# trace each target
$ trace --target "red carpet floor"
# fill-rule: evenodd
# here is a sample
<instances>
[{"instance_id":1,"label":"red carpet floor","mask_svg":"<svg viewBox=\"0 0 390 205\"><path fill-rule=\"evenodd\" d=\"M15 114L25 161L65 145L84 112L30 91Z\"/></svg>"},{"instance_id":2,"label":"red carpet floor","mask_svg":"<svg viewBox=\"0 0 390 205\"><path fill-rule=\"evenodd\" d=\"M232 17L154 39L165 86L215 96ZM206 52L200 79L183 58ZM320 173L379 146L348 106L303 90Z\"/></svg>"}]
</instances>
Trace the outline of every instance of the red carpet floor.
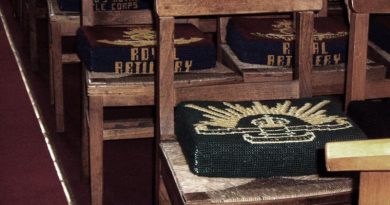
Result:
<instances>
[{"instance_id":1,"label":"red carpet floor","mask_svg":"<svg viewBox=\"0 0 390 205\"><path fill-rule=\"evenodd\" d=\"M55 205L67 204L66 199L47 148L31 103L24 85L16 62L4 30L3 23L0 27L0 131L0 204L9 204L13 205L22 204L57 204Z\"/></svg>"}]
</instances>

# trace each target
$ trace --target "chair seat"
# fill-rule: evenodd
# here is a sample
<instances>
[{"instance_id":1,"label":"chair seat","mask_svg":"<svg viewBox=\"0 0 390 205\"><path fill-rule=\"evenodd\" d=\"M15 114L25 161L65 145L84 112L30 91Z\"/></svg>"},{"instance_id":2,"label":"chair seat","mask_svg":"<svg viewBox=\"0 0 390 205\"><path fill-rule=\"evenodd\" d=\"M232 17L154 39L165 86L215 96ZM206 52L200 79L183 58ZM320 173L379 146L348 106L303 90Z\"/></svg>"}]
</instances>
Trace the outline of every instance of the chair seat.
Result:
<instances>
[{"instance_id":1,"label":"chair seat","mask_svg":"<svg viewBox=\"0 0 390 205\"><path fill-rule=\"evenodd\" d=\"M110 72L132 74L153 74L155 66L154 62L156 53L155 48L156 43L155 38L155 32L151 25L137 25L128 27L105 27L101 26L87 27L82 27L78 32L78 52L82 62L86 65L89 70L97 72ZM175 40L176 58L174 68L176 72L187 72L215 67L216 63L216 49L212 40L191 24L176 24Z\"/></svg>"},{"instance_id":2,"label":"chair seat","mask_svg":"<svg viewBox=\"0 0 390 205\"><path fill-rule=\"evenodd\" d=\"M175 132L192 172L200 176L223 177L261 177L284 176L297 176L326 173L325 169L323 151L325 143L335 141L353 140L366 138L363 132L358 128L343 113L339 107L326 98L319 97L306 99L233 102L185 102L178 105L175 110Z\"/></svg>"},{"instance_id":3,"label":"chair seat","mask_svg":"<svg viewBox=\"0 0 390 205\"><path fill-rule=\"evenodd\" d=\"M366 101L355 101L351 102L348 108L348 116L365 132L368 137L373 137L377 138L384 137L390 137L390 126L389 128L390 120L390 100L368 100Z\"/></svg>"},{"instance_id":4,"label":"chair seat","mask_svg":"<svg viewBox=\"0 0 390 205\"><path fill-rule=\"evenodd\" d=\"M294 47L295 37L292 20L288 18L232 18L229 22L227 28L227 42L240 60L246 63L274 66L284 66L289 67L293 65ZM345 19L340 15L336 15L322 18L315 18L314 46L313 65L318 66L335 65L345 63L347 53L348 33L348 26Z\"/></svg>"},{"instance_id":5,"label":"chair seat","mask_svg":"<svg viewBox=\"0 0 390 205\"><path fill-rule=\"evenodd\" d=\"M269 201L295 199L311 197L316 198L324 197L337 194L349 194L353 189L353 179L344 177L320 177L316 175L309 175L293 177L250 178L214 178L197 176L191 172L178 142L165 142L160 144L161 149L176 182L179 188L179 191L186 203L202 204L209 203L236 202Z\"/></svg>"}]
</instances>

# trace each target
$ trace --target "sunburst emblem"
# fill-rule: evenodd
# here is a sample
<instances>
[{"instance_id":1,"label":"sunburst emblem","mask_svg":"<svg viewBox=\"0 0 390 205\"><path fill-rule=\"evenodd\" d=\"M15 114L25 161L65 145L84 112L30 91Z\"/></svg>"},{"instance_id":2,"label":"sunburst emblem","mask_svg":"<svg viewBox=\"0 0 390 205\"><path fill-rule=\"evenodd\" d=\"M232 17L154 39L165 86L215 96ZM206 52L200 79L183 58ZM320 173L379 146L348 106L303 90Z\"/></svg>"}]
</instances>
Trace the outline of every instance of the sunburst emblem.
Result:
<instances>
[{"instance_id":1,"label":"sunburst emblem","mask_svg":"<svg viewBox=\"0 0 390 205\"><path fill-rule=\"evenodd\" d=\"M245 107L239 104L235 104L224 102L225 109L223 109L212 106L202 107L197 105L191 104L186 105L186 107L200 111L207 120L201 121L194 125L195 132L200 135L221 135L242 134L243 139L248 142L254 144L278 143L299 142L306 142L315 140L315 131L330 131L346 129L352 126L345 117L341 117L337 115L327 115L325 110L322 108L331 101L326 100L322 101L315 105L307 103L300 107L295 106L291 106L291 101L288 100L283 103L277 103L273 108L265 105L258 101L253 102L251 106ZM239 125L240 120L245 119L251 119L249 125ZM290 122L295 118L304 122L297 125Z\"/></svg>"},{"instance_id":2,"label":"sunburst emblem","mask_svg":"<svg viewBox=\"0 0 390 205\"><path fill-rule=\"evenodd\" d=\"M276 39L280 40L291 41L295 40L293 25L291 20L277 20L272 26L274 31L279 33L264 33L256 32L250 34L258 37ZM313 34L314 41L322 41L328 39L333 39L346 36L348 35L348 32L342 31L335 33L328 32L324 33L317 32L314 28L314 36Z\"/></svg>"},{"instance_id":3,"label":"sunburst emblem","mask_svg":"<svg viewBox=\"0 0 390 205\"><path fill-rule=\"evenodd\" d=\"M123 39L112 40L102 39L96 42L113 45L128 46L138 47L151 46L155 46L156 44L156 32L151 28L129 28L129 30L123 32ZM182 38L178 38L174 39L174 43L177 45L189 44L203 40L203 38L193 37L192 37L188 39Z\"/></svg>"}]
</instances>

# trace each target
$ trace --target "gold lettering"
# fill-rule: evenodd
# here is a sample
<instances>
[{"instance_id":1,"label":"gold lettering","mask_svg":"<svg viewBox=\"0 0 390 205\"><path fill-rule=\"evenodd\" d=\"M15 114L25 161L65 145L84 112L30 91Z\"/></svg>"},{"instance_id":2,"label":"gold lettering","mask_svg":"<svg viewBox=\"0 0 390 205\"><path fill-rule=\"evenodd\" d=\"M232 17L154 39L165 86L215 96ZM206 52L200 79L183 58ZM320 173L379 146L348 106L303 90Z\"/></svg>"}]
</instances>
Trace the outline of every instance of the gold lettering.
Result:
<instances>
[{"instance_id":1,"label":"gold lettering","mask_svg":"<svg viewBox=\"0 0 390 205\"><path fill-rule=\"evenodd\" d=\"M335 65L339 64L341 60L341 54L339 53L340 54L336 54L333 56L334 62Z\"/></svg>"},{"instance_id":2,"label":"gold lettering","mask_svg":"<svg viewBox=\"0 0 390 205\"><path fill-rule=\"evenodd\" d=\"M284 61L284 56L277 56L277 66L282 66Z\"/></svg>"},{"instance_id":3,"label":"gold lettering","mask_svg":"<svg viewBox=\"0 0 390 205\"><path fill-rule=\"evenodd\" d=\"M152 74L154 73L154 63L152 60L149 65L149 73Z\"/></svg>"},{"instance_id":4,"label":"gold lettering","mask_svg":"<svg viewBox=\"0 0 390 205\"><path fill-rule=\"evenodd\" d=\"M174 56L174 60L179 60L179 59L176 55L176 48L174 48L174 53L173 51Z\"/></svg>"},{"instance_id":5,"label":"gold lettering","mask_svg":"<svg viewBox=\"0 0 390 205\"><path fill-rule=\"evenodd\" d=\"M147 48L141 48L141 60L146 61L150 60L149 59L149 49Z\"/></svg>"},{"instance_id":6,"label":"gold lettering","mask_svg":"<svg viewBox=\"0 0 390 205\"><path fill-rule=\"evenodd\" d=\"M284 66L291 66L292 62L292 56L286 56L286 65Z\"/></svg>"},{"instance_id":7,"label":"gold lettering","mask_svg":"<svg viewBox=\"0 0 390 205\"><path fill-rule=\"evenodd\" d=\"M115 73L119 74L122 73L122 69L123 63L119 61L115 61Z\"/></svg>"},{"instance_id":8,"label":"gold lettering","mask_svg":"<svg viewBox=\"0 0 390 205\"><path fill-rule=\"evenodd\" d=\"M132 73L132 66L133 62L126 62L125 65L125 73Z\"/></svg>"},{"instance_id":9,"label":"gold lettering","mask_svg":"<svg viewBox=\"0 0 390 205\"><path fill-rule=\"evenodd\" d=\"M322 57L321 55L317 55L315 58L315 66L320 66L321 65Z\"/></svg>"},{"instance_id":10,"label":"gold lettering","mask_svg":"<svg viewBox=\"0 0 390 205\"><path fill-rule=\"evenodd\" d=\"M131 48L131 58L130 56L131 61L135 61L139 60L138 55L139 53L138 48Z\"/></svg>"},{"instance_id":11,"label":"gold lettering","mask_svg":"<svg viewBox=\"0 0 390 205\"><path fill-rule=\"evenodd\" d=\"M325 54L324 59L323 65L326 66L324 65L329 65L331 62L331 55L326 55Z\"/></svg>"},{"instance_id":12,"label":"gold lettering","mask_svg":"<svg viewBox=\"0 0 390 205\"><path fill-rule=\"evenodd\" d=\"M147 62L144 62L142 65L142 71L140 72L144 73L147 73Z\"/></svg>"},{"instance_id":13,"label":"gold lettering","mask_svg":"<svg viewBox=\"0 0 390 205\"><path fill-rule=\"evenodd\" d=\"M177 59L174 63L174 70L175 72L179 72L180 71L182 66L182 62L178 60Z\"/></svg>"},{"instance_id":14,"label":"gold lettering","mask_svg":"<svg viewBox=\"0 0 390 205\"><path fill-rule=\"evenodd\" d=\"M314 42L313 45L313 54L319 54L320 51L318 42Z\"/></svg>"},{"instance_id":15,"label":"gold lettering","mask_svg":"<svg viewBox=\"0 0 390 205\"><path fill-rule=\"evenodd\" d=\"M105 10L106 3L97 3L93 6L95 6L95 11L105 11L106 9Z\"/></svg>"},{"instance_id":16,"label":"gold lettering","mask_svg":"<svg viewBox=\"0 0 390 205\"><path fill-rule=\"evenodd\" d=\"M290 47L290 43L286 42L283 42L283 54L286 55L290 55L291 54Z\"/></svg>"},{"instance_id":17,"label":"gold lettering","mask_svg":"<svg viewBox=\"0 0 390 205\"><path fill-rule=\"evenodd\" d=\"M274 55L268 55L267 58L267 65L271 66L275 64L275 59Z\"/></svg>"},{"instance_id":18,"label":"gold lettering","mask_svg":"<svg viewBox=\"0 0 390 205\"><path fill-rule=\"evenodd\" d=\"M135 68L136 72L134 73L139 74L141 73L140 69L141 71L141 63L143 62L134 62L135 64Z\"/></svg>"},{"instance_id":19,"label":"gold lettering","mask_svg":"<svg viewBox=\"0 0 390 205\"><path fill-rule=\"evenodd\" d=\"M327 43L323 42L321 44L321 54L326 55L324 54L328 54L328 52L326 50L326 44Z\"/></svg>"},{"instance_id":20,"label":"gold lettering","mask_svg":"<svg viewBox=\"0 0 390 205\"><path fill-rule=\"evenodd\" d=\"M191 68L193 63L192 60L186 60L185 63L185 65L184 65L186 69L185 68L185 72L189 72Z\"/></svg>"}]
</instances>

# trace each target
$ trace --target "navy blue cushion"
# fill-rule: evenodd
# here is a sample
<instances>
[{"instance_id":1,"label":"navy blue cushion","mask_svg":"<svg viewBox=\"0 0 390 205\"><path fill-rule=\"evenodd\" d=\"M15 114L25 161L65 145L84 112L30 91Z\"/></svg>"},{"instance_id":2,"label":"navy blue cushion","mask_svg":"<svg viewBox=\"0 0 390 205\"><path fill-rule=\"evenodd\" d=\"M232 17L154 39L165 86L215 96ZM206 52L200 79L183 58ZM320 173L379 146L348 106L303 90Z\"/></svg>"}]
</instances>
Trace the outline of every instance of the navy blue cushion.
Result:
<instances>
[{"instance_id":1,"label":"navy blue cushion","mask_svg":"<svg viewBox=\"0 0 390 205\"><path fill-rule=\"evenodd\" d=\"M380 47L388 52L390 52L390 15L386 14L388 15L371 15L370 18L370 22L369 37L371 41L372 41Z\"/></svg>"},{"instance_id":2,"label":"navy blue cushion","mask_svg":"<svg viewBox=\"0 0 390 205\"><path fill-rule=\"evenodd\" d=\"M231 102L187 102L179 104L175 111L175 133L192 172L198 175L216 177L259 177L282 176L293 176L325 173L324 146L326 142L347 140L366 139L364 133L350 120L343 113L338 105L325 98L312 98L308 99Z\"/></svg>"},{"instance_id":3,"label":"navy blue cushion","mask_svg":"<svg viewBox=\"0 0 390 205\"><path fill-rule=\"evenodd\" d=\"M79 12L81 9L81 0L58 0L60 10L65 11L72 11Z\"/></svg>"},{"instance_id":4,"label":"navy blue cushion","mask_svg":"<svg viewBox=\"0 0 390 205\"><path fill-rule=\"evenodd\" d=\"M99 72L110 72L134 74L150 74L154 73L155 64L154 63L156 53L155 48L156 43L155 36L155 32L151 25L138 25L140 26L122 27L104 27L100 26L90 27L82 27L78 32L78 52L80 57L89 70ZM207 37L192 24L176 24L175 35L175 47L176 51L175 72L186 72L215 67L216 63L216 50L215 45L211 39Z\"/></svg>"},{"instance_id":5,"label":"navy blue cushion","mask_svg":"<svg viewBox=\"0 0 390 205\"><path fill-rule=\"evenodd\" d=\"M294 48L295 36L295 32L292 26L292 20L288 18L232 18L229 22L227 28L227 42L241 61L248 63L275 66L289 66L293 65ZM347 23L343 17L339 16L331 16L324 18L315 18L315 25L313 65L317 66L332 65L344 63L347 55L348 29Z\"/></svg>"}]
</instances>

